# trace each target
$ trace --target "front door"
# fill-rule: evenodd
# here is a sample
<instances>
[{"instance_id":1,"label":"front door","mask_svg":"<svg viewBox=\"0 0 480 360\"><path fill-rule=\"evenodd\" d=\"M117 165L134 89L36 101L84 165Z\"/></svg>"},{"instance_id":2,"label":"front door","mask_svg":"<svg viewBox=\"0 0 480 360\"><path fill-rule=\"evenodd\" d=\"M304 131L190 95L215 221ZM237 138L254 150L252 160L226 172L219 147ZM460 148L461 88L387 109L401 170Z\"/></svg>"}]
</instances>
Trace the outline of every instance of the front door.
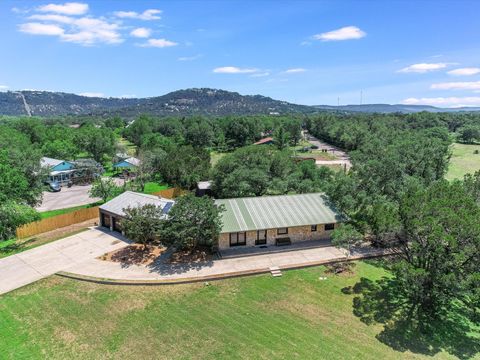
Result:
<instances>
[{"instance_id":1,"label":"front door","mask_svg":"<svg viewBox=\"0 0 480 360\"><path fill-rule=\"evenodd\" d=\"M255 244L258 245L265 245L267 242L267 230L258 230L257 233L257 238Z\"/></svg>"}]
</instances>

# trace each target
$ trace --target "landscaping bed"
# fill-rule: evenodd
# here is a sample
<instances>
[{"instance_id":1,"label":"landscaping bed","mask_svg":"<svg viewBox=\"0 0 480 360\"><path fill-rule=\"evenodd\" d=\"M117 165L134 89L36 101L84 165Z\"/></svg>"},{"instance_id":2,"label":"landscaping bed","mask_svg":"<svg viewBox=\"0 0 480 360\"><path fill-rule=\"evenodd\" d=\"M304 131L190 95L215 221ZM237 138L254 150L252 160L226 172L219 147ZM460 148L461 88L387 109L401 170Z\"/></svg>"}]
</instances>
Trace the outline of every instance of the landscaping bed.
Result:
<instances>
[{"instance_id":1,"label":"landscaping bed","mask_svg":"<svg viewBox=\"0 0 480 360\"><path fill-rule=\"evenodd\" d=\"M210 250L210 248L206 247L197 247L192 249L192 248L181 250L174 252L169 259L168 262L173 264L184 263L198 263L210 261L214 258Z\"/></svg>"},{"instance_id":2,"label":"landscaping bed","mask_svg":"<svg viewBox=\"0 0 480 360\"><path fill-rule=\"evenodd\" d=\"M154 245L149 245L145 248L140 244L133 244L124 248L113 251L105 254L99 257L100 260L107 261L116 262L128 265L148 265L154 262L166 249L165 247Z\"/></svg>"}]
</instances>

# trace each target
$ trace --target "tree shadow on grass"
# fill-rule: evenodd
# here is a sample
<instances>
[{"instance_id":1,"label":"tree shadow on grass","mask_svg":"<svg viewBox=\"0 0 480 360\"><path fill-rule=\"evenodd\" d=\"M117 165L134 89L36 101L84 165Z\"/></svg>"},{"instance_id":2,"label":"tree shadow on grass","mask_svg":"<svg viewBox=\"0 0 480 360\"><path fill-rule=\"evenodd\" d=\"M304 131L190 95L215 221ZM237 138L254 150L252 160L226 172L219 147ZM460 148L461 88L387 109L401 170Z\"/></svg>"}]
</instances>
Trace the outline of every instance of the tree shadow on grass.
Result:
<instances>
[{"instance_id":1,"label":"tree shadow on grass","mask_svg":"<svg viewBox=\"0 0 480 360\"><path fill-rule=\"evenodd\" d=\"M20 242L16 241L11 244L8 245L1 248L0 249L0 254L7 256L16 253L20 252L26 249L26 248L37 240L37 238L33 238Z\"/></svg>"},{"instance_id":2,"label":"tree shadow on grass","mask_svg":"<svg viewBox=\"0 0 480 360\"><path fill-rule=\"evenodd\" d=\"M352 287L342 289L343 293L356 295L353 300L353 312L360 320L368 325L379 323L384 325L383 330L375 337L380 341L395 350L402 352L409 351L413 353L431 356L443 351L462 359L470 359L480 352L480 333L474 333L473 326L464 310L460 308L453 310L445 319L433 321L415 319L409 307L405 302L399 291L394 279L384 278L378 281L372 281L362 277L360 281Z\"/></svg>"}]
</instances>

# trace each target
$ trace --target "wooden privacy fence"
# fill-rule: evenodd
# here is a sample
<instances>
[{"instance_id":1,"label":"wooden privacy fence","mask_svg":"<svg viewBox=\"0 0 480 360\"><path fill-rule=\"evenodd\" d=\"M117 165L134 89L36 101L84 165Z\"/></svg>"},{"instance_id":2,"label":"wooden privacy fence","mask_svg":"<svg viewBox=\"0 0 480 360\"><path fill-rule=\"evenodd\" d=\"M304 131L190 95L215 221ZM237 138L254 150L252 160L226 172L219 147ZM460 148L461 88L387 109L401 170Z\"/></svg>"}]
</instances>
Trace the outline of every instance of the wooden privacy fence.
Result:
<instances>
[{"instance_id":1,"label":"wooden privacy fence","mask_svg":"<svg viewBox=\"0 0 480 360\"><path fill-rule=\"evenodd\" d=\"M59 215L23 225L16 230L17 239L24 238L57 229L63 227L93 219L98 218L99 214L98 206L81 209L68 213Z\"/></svg>"},{"instance_id":2,"label":"wooden privacy fence","mask_svg":"<svg viewBox=\"0 0 480 360\"><path fill-rule=\"evenodd\" d=\"M17 228L16 233L18 239L25 238L71 225L79 223L99 217L99 212L98 206L94 207L81 209L69 213L63 214L40 220L35 222L29 223ZM153 194L154 195L170 199L173 199L187 192L178 188L169 188Z\"/></svg>"},{"instance_id":3,"label":"wooden privacy fence","mask_svg":"<svg viewBox=\"0 0 480 360\"><path fill-rule=\"evenodd\" d=\"M182 195L188 191L184 190L183 190L179 188L171 188L163 190L162 190L158 192L151 194L154 195L162 197L169 199L173 199L177 197Z\"/></svg>"}]
</instances>

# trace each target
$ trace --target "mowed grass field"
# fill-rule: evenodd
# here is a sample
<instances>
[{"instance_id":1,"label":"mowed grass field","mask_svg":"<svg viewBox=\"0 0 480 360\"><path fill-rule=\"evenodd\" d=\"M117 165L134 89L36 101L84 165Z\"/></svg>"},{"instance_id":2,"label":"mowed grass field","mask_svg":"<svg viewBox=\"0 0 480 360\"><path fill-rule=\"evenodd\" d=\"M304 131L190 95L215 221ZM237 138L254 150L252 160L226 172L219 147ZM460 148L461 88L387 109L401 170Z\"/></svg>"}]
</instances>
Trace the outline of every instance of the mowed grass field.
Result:
<instances>
[{"instance_id":1,"label":"mowed grass field","mask_svg":"<svg viewBox=\"0 0 480 360\"><path fill-rule=\"evenodd\" d=\"M384 344L375 337L383 328L378 325L365 325L352 312L353 295L342 294L342 288L357 283L361 277L376 279L386 274L383 269L364 263L359 263L353 275L332 276L324 273L325 267L286 271L281 279L265 275L225 280L210 283L149 287L99 285L54 277L49 278L0 297L0 359L7 359L183 359L420 359L428 357L407 351L399 352ZM429 359L454 358L443 351ZM320 280L319 276L327 276L327 280Z\"/></svg>"},{"instance_id":2,"label":"mowed grass field","mask_svg":"<svg viewBox=\"0 0 480 360\"><path fill-rule=\"evenodd\" d=\"M480 154L474 154L475 149L480 151L480 145L469 145L456 143L452 145L452 157L451 157L448 171L446 177L449 180L459 179L463 179L463 176L468 173L473 173L476 171L480 170Z\"/></svg>"}]
</instances>

